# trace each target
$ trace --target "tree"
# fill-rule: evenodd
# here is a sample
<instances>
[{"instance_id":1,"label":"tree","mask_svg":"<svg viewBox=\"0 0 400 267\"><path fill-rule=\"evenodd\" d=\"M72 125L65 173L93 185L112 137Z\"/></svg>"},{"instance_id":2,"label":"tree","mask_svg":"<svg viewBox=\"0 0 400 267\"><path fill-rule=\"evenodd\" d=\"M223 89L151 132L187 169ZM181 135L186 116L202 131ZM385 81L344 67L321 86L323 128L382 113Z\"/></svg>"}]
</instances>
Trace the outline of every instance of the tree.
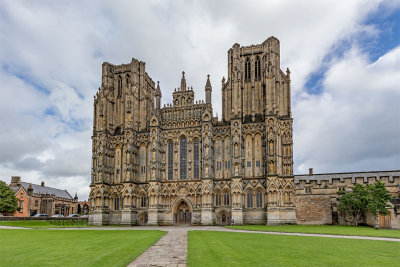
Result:
<instances>
[{"instance_id":1,"label":"tree","mask_svg":"<svg viewBox=\"0 0 400 267\"><path fill-rule=\"evenodd\" d=\"M345 220L350 222L357 226L360 218L364 213L367 208L369 201L369 193L366 186L359 184L355 184L351 192L346 192L340 189L338 192L339 197L338 210L343 216Z\"/></svg>"},{"instance_id":2,"label":"tree","mask_svg":"<svg viewBox=\"0 0 400 267\"><path fill-rule=\"evenodd\" d=\"M9 187L7 185L4 181L0 181L0 213L7 212L13 212L17 210L19 210L18 204L18 200L15 195L14 191Z\"/></svg>"},{"instance_id":3,"label":"tree","mask_svg":"<svg viewBox=\"0 0 400 267\"><path fill-rule=\"evenodd\" d=\"M390 214L388 202L393 199L393 198L390 193L387 189L385 185L382 181L378 180L372 185L368 185L367 188L370 196L369 201L367 206L367 210L371 212L374 215L375 219L374 229L379 229L379 215L386 215Z\"/></svg>"},{"instance_id":4,"label":"tree","mask_svg":"<svg viewBox=\"0 0 400 267\"><path fill-rule=\"evenodd\" d=\"M81 206L78 202L77 211L78 212L76 213L81 214L82 210L81 212Z\"/></svg>"}]
</instances>

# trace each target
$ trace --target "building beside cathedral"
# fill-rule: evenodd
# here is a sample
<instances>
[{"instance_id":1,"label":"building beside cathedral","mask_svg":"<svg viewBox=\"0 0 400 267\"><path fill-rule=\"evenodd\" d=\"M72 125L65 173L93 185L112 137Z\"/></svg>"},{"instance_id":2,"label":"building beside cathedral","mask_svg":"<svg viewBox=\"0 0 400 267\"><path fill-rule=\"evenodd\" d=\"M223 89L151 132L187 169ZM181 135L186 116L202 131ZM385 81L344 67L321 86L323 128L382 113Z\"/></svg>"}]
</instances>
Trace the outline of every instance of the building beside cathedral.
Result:
<instances>
[{"instance_id":1,"label":"building beside cathedral","mask_svg":"<svg viewBox=\"0 0 400 267\"><path fill-rule=\"evenodd\" d=\"M205 80L205 100L196 100L193 88L188 85L183 71L180 86L172 92L174 103L161 107L161 89L146 72L144 62L134 59L128 64L116 65L102 63L102 84L94 99L93 149L92 154L91 213L90 224L137 224L160 225L185 224L228 224L232 220L237 224L249 223L270 224L295 223L293 159L292 146L292 123L290 93L290 71L283 72L280 67L280 42L274 37L270 37L260 45L242 46L235 44L228 52L228 79L223 78L220 89L222 93L222 119L213 116L212 97L212 87L209 77Z\"/></svg>"},{"instance_id":2,"label":"building beside cathedral","mask_svg":"<svg viewBox=\"0 0 400 267\"><path fill-rule=\"evenodd\" d=\"M397 199L391 202L391 215L380 217L381 225L387 228L400 228L400 171L338 173L293 175L293 155L290 71L283 72L280 68L280 42L274 36L258 45L242 46L235 44L228 51L228 79L223 78L219 88L222 92L222 119L213 116L212 97L212 87L209 76L205 79L205 100L196 100L193 89L188 85L183 71L179 87L172 92L173 102L161 108L161 89L146 72L144 62L134 59L128 64L116 65L102 63L102 84L94 98L94 108L91 191L89 223L93 225L114 224L141 225L172 225L189 224L198 225L257 224L346 224L337 212L337 190L351 190L355 183L373 183L378 180L383 181L388 189ZM363 219L363 223L374 224L367 213Z\"/></svg>"}]
</instances>

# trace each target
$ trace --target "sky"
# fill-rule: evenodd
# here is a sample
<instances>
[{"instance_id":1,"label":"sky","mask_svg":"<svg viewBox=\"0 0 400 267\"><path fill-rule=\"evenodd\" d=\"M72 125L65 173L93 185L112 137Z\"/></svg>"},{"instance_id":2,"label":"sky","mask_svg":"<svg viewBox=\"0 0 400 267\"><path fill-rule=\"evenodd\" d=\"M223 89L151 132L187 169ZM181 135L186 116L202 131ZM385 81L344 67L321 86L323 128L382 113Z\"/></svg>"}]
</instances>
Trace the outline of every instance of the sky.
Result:
<instances>
[{"instance_id":1,"label":"sky","mask_svg":"<svg viewBox=\"0 0 400 267\"><path fill-rule=\"evenodd\" d=\"M101 64L106 61L115 64L129 63L133 57L146 62L146 69L153 81L160 81L162 93L162 104L171 103L173 90L180 85L181 73L184 69L188 86L193 86L197 100L204 99L204 89L208 73L213 87L212 98L214 116L221 116L221 79L227 76L227 52L236 42L244 46L261 43L270 36L278 37L281 45L281 70L291 69L294 154L294 174L308 173L308 168L314 168L314 173L391 170L400 170L400 0L376 1L347 0L341 1L284 1L280 0L264 1L97 1L12 1L0 0L0 179L10 183L11 176L21 176L23 181L39 183L43 180L48 186L66 189L73 196L76 192L81 200L87 199L89 193L93 102L93 96L101 85Z\"/></svg>"}]
</instances>

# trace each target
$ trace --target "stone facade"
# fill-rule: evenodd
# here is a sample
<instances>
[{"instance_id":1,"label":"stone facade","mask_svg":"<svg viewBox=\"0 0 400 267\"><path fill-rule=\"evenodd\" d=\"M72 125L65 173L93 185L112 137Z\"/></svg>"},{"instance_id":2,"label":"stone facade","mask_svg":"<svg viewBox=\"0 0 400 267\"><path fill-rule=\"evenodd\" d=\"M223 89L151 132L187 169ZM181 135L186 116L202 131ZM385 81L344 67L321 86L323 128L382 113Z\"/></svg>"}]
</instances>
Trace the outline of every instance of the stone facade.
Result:
<instances>
[{"instance_id":1,"label":"stone facade","mask_svg":"<svg viewBox=\"0 0 400 267\"><path fill-rule=\"evenodd\" d=\"M390 210L391 214L387 216L380 216L380 224L382 228L400 229L400 171L380 171L364 172L342 173L313 174L312 169L308 175L295 175L295 196L297 223L302 224L347 224L342 217L338 214L337 205L337 191L342 190L350 191L355 183L366 184L372 184L379 180L385 183L386 187L393 196L397 199L392 202ZM363 219L363 223L370 225L374 225L374 219L372 215L367 213Z\"/></svg>"},{"instance_id":2,"label":"stone facade","mask_svg":"<svg viewBox=\"0 0 400 267\"><path fill-rule=\"evenodd\" d=\"M193 88L187 86L183 71L180 85L173 93L173 103L161 106L161 90L145 71L145 63L134 59L128 64L116 65L102 63L102 83L94 99L94 117L92 143L92 170L90 198L91 202L89 223L93 225L111 224L148 225L199 224L205 225L227 224L234 220L235 224L264 223L272 224L295 223L292 126L290 91L290 71L283 72L280 68L280 46L278 38L270 37L260 45L242 46L235 44L228 52L228 77L222 79L222 119L213 116L212 97L212 87L208 76L205 85L206 101L195 100Z\"/></svg>"}]
</instances>

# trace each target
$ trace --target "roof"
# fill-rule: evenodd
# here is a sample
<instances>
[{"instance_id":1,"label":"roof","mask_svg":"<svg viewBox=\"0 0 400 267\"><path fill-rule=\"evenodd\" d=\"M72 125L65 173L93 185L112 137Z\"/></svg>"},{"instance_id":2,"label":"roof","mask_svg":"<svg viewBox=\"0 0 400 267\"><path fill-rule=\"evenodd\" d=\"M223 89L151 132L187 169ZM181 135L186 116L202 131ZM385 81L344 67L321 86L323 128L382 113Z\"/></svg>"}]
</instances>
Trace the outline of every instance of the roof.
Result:
<instances>
[{"instance_id":1,"label":"roof","mask_svg":"<svg viewBox=\"0 0 400 267\"><path fill-rule=\"evenodd\" d=\"M73 197L65 190L58 189L40 185L32 184L33 192L33 194L42 194L47 195L45 194L52 195L53 195L60 198L71 199L73 199ZM29 187L29 183L25 182L20 182L22 187L27 191L28 187ZM15 192L21 187L11 187Z\"/></svg>"}]
</instances>

